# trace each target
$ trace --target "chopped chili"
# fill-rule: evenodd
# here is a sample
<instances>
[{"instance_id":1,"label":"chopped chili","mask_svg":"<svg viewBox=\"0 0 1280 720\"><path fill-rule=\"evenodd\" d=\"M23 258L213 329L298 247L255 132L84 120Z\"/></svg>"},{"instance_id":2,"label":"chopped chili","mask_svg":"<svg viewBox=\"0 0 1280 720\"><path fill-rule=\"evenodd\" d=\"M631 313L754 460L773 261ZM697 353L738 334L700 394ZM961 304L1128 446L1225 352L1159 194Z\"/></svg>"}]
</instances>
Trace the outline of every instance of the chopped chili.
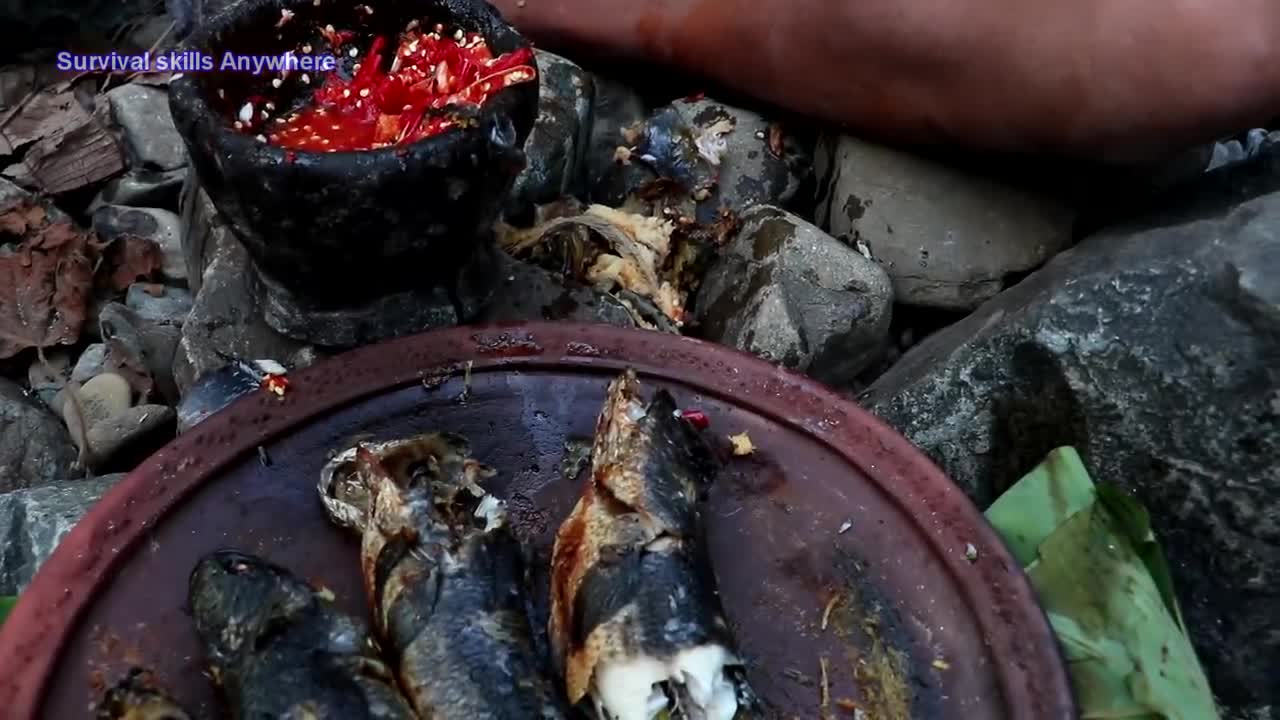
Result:
<instances>
[{"instance_id":1,"label":"chopped chili","mask_svg":"<svg viewBox=\"0 0 1280 720\"><path fill-rule=\"evenodd\" d=\"M323 152L365 150L412 143L465 124L466 120L439 112L452 105L478 106L504 88L535 79L537 73L532 50L524 48L495 57L484 38L479 33L444 35L439 24L432 33L420 30L418 22L411 22L401 36L390 63L385 56L387 37L375 36L363 54L348 48L347 57L360 57L349 80L332 72L314 93L311 103L301 111L268 119L264 110L261 118L253 114L258 102L239 117L245 132L264 133L271 144L291 149ZM337 53L355 34L334 29L330 24L321 32Z\"/></svg>"},{"instance_id":2,"label":"chopped chili","mask_svg":"<svg viewBox=\"0 0 1280 720\"><path fill-rule=\"evenodd\" d=\"M680 411L680 415L681 419L685 420L699 430L704 430L708 428L710 424L708 416L703 411L694 409Z\"/></svg>"}]
</instances>

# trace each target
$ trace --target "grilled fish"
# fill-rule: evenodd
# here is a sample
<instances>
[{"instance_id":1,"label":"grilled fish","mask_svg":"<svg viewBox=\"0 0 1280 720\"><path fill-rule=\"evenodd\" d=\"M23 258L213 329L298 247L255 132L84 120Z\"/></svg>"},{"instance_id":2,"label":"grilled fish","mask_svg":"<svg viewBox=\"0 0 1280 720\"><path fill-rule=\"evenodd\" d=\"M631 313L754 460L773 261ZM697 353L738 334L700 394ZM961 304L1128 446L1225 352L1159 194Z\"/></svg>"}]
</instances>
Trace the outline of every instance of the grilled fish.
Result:
<instances>
[{"instance_id":1,"label":"grilled fish","mask_svg":"<svg viewBox=\"0 0 1280 720\"><path fill-rule=\"evenodd\" d=\"M95 715L96 720L191 720L191 716L171 698L154 686L149 672L141 668L132 668L121 681L107 690L97 707Z\"/></svg>"},{"instance_id":2,"label":"grilled fish","mask_svg":"<svg viewBox=\"0 0 1280 720\"><path fill-rule=\"evenodd\" d=\"M231 550L220 550L201 559L190 576L189 603L214 679L221 685L234 720L277 718L284 720L417 720L397 690L392 672L373 652L366 628L334 607L329 597L289 571L253 556Z\"/></svg>"},{"instance_id":3,"label":"grilled fish","mask_svg":"<svg viewBox=\"0 0 1280 720\"><path fill-rule=\"evenodd\" d=\"M361 530L364 581L380 640L394 659L401 687L419 716L436 720L562 720L567 710L541 658L537 655L522 597L523 565L518 544L507 526L504 503L484 490L480 483L494 472L470 457L468 441L454 434L438 433L374 445L362 445L338 455L323 472L320 495L334 523Z\"/></svg>"},{"instance_id":4,"label":"grilled fish","mask_svg":"<svg viewBox=\"0 0 1280 720\"><path fill-rule=\"evenodd\" d=\"M671 395L662 390L646 405L634 372L628 371L611 383L604 409L598 418L588 479L580 499L557 533L552 560L550 638L554 661L563 674L569 703L593 709L600 720L652 720L657 717L688 720L732 720L759 716L759 704L745 678L719 599L705 543L699 504L717 468L714 456L699 434L681 415Z\"/></svg>"}]
</instances>

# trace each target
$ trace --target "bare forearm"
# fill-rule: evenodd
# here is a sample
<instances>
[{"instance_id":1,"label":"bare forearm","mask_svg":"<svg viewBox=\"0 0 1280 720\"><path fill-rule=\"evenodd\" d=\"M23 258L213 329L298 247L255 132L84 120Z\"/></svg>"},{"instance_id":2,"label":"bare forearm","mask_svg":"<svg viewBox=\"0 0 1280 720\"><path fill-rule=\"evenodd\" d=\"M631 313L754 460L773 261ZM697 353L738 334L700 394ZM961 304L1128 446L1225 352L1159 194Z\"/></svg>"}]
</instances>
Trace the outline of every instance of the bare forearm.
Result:
<instances>
[{"instance_id":1,"label":"bare forearm","mask_svg":"<svg viewBox=\"0 0 1280 720\"><path fill-rule=\"evenodd\" d=\"M1157 9L1136 0L908 0L759 0L753 4L716 0L557 0L497 0L507 17L535 38L575 47L601 49L640 61L663 62L707 74L711 79L778 105L876 137L915 143L943 143L1000 150L1061 152L1120 160L1138 159L1280 117L1280 4L1269 0L1171 0Z\"/></svg>"}]
</instances>

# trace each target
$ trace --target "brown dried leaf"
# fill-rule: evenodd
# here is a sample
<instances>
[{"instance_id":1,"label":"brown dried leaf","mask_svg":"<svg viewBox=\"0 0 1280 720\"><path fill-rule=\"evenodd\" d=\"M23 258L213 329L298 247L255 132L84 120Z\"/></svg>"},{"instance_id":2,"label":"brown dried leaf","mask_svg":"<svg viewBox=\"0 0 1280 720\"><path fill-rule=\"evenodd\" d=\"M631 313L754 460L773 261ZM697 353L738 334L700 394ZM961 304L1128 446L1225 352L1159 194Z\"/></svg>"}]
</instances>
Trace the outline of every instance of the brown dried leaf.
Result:
<instances>
[{"instance_id":1,"label":"brown dried leaf","mask_svg":"<svg viewBox=\"0 0 1280 720\"><path fill-rule=\"evenodd\" d=\"M104 257L104 266L108 274L105 279L109 288L116 291L124 290L140 279L150 279L162 266L163 258L162 253L157 244L144 238L126 235L107 246Z\"/></svg>"},{"instance_id":2,"label":"brown dried leaf","mask_svg":"<svg viewBox=\"0 0 1280 720\"><path fill-rule=\"evenodd\" d=\"M21 236L26 235L28 228L38 227L44 224L46 219L46 214L42 206L32 203L25 203L14 208L0 216L0 233L6 233Z\"/></svg>"},{"instance_id":3,"label":"brown dried leaf","mask_svg":"<svg viewBox=\"0 0 1280 720\"><path fill-rule=\"evenodd\" d=\"M28 348L42 349L53 345L75 343L85 320L87 302L92 283L92 263L88 235L66 222L29 226L29 206L20 205L0 215L0 226L9 227L24 226L23 239L12 252L0 254L0 359L9 358Z\"/></svg>"}]
</instances>

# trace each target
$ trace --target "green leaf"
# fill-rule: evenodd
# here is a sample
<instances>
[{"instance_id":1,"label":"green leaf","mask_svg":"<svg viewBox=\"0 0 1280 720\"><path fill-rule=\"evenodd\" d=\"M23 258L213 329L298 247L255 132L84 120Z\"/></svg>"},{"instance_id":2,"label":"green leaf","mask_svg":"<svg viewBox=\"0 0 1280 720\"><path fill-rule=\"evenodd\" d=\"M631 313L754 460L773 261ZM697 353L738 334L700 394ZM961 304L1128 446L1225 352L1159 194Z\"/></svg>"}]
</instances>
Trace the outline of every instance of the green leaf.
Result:
<instances>
[{"instance_id":1,"label":"green leaf","mask_svg":"<svg viewBox=\"0 0 1280 720\"><path fill-rule=\"evenodd\" d=\"M1073 448L1065 447L1053 450L1042 463L997 499L985 514L989 522L995 527L1018 562L1025 567L1036 558L1038 548L1060 524L1072 515L1095 502L1095 490L1081 459Z\"/></svg>"},{"instance_id":2,"label":"green leaf","mask_svg":"<svg viewBox=\"0 0 1280 720\"><path fill-rule=\"evenodd\" d=\"M16 603L17 599L17 596L0 596L0 624L2 624Z\"/></svg>"},{"instance_id":3,"label":"green leaf","mask_svg":"<svg viewBox=\"0 0 1280 720\"><path fill-rule=\"evenodd\" d=\"M1025 569L1063 649L1082 718L1102 720L1209 720L1219 718L1209 686L1184 629L1167 563L1152 531L1148 513L1133 497L1105 483L1095 487L1077 453L1069 447L1053 451L1042 464L1017 483L988 510L987 517Z\"/></svg>"}]
</instances>

